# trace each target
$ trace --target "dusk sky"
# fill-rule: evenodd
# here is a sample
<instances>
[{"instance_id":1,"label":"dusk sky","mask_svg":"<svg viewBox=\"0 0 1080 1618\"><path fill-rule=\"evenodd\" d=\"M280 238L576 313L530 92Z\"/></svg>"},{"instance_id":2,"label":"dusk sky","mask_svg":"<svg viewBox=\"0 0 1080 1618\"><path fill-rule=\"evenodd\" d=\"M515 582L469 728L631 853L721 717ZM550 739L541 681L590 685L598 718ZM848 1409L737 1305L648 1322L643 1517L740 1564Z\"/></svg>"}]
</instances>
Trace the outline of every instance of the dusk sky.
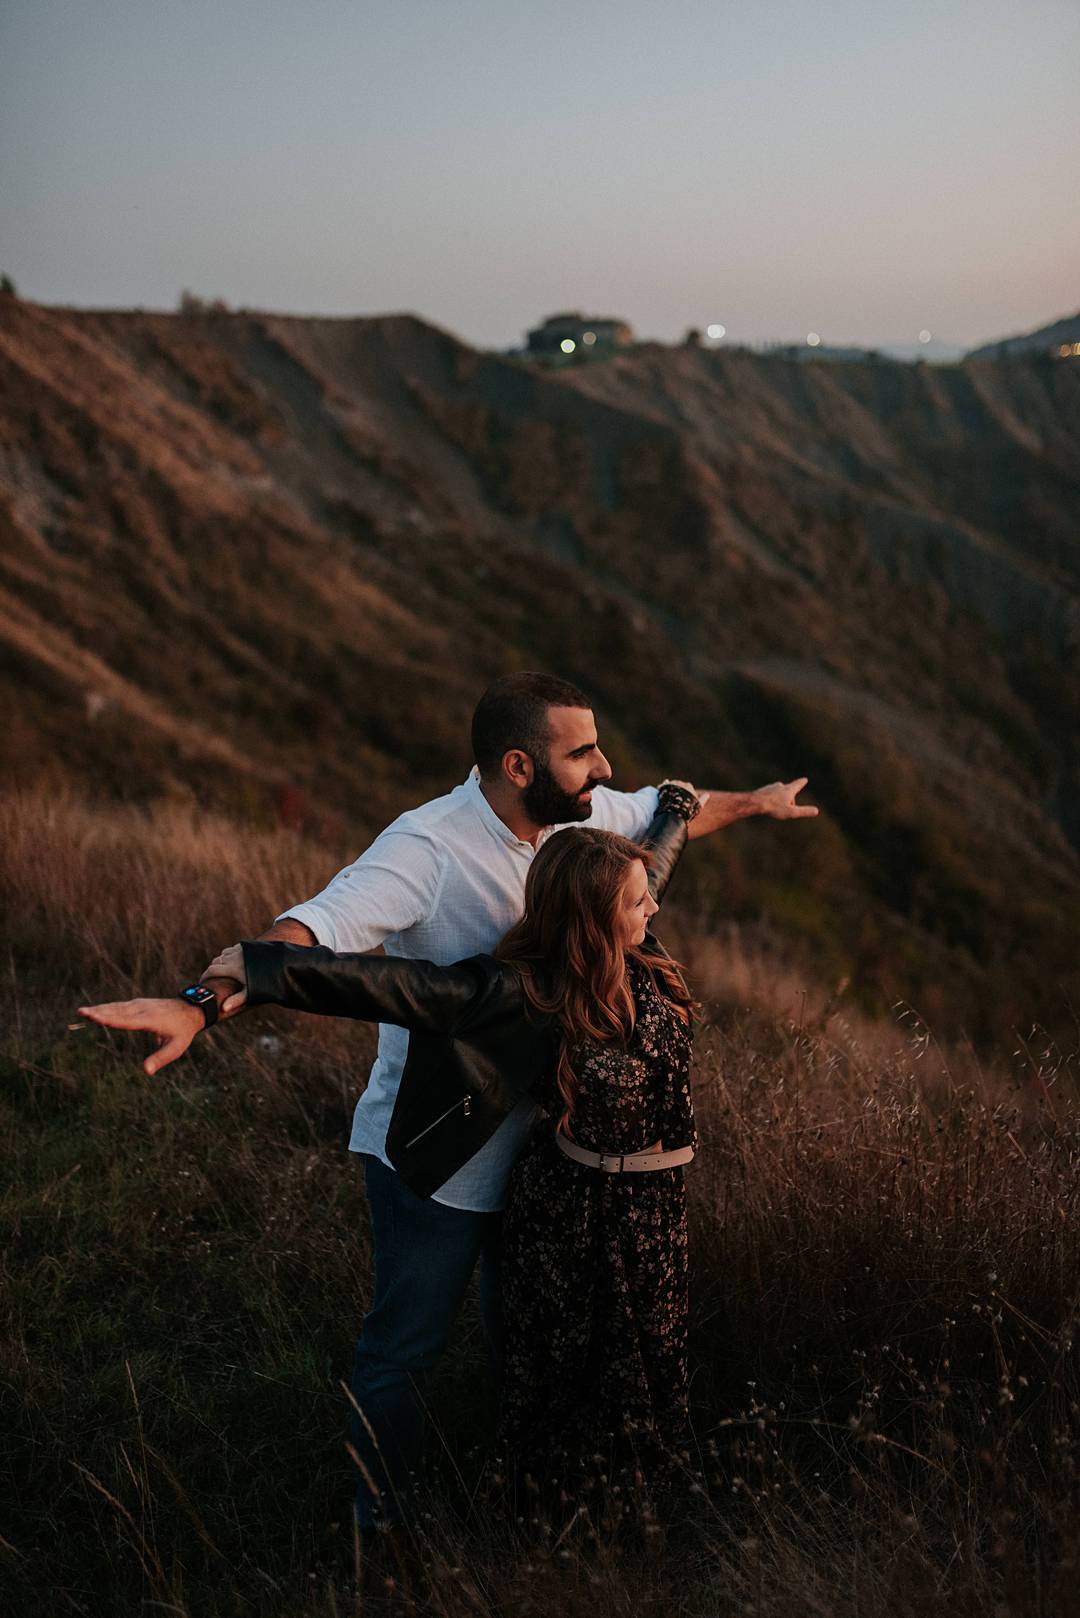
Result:
<instances>
[{"instance_id":1,"label":"dusk sky","mask_svg":"<svg viewBox=\"0 0 1080 1618\"><path fill-rule=\"evenodd\" d=\"M628 319L640 335L675 340L690 326L722 321L731 341L801 340L812 328L827 342L910 342L922 328L962 346L1036 326L1080 308L1080 4L1075 0L820 0L712 0L455 0L254 0L0 0L0 265L27 298L92 307L175 308L181 288L238 305L296 313L359 314L411 310L479 345L510 346L544 315L567 308Z\"/></svg>"}]
</instances>

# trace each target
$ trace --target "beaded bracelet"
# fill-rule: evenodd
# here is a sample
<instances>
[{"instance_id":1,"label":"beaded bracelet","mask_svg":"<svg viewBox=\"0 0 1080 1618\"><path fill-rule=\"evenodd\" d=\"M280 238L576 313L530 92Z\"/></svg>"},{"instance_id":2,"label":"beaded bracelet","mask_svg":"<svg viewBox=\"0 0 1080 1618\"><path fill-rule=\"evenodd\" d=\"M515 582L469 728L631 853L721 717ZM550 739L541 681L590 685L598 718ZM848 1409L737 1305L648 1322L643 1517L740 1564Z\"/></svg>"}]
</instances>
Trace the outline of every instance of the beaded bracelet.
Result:
<instances>
[{"instance_id":1,"label":"beaded bracelet","mask_svg":"<svg viewBox=\"0 0 1080 1618\"><path fill-rule=\"evenodd\" d=\"M663 781L658 790L658 804L661 809L677 813L688 823L700 812L701 804L695 793L682 785L671 781Z\"/></svg>"}]
</instances>

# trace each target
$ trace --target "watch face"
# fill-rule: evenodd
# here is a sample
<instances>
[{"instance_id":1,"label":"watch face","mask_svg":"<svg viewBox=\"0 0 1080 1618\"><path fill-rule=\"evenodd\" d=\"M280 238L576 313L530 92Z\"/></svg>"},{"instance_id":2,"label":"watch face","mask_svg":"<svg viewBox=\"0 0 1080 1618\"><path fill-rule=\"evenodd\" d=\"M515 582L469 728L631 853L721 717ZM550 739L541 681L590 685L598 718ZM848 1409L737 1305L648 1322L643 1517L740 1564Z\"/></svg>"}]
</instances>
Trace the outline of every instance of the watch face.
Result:
<instances>
[{"instance_id":1,"label":"watch face","mask_svg":"<svg viewBox=\"0 0 1080 1618\"><path fill-rule=\"evenodd\" d=\"M204 1004L209 998L213 998L213 991L206 987L200 986L195 986L187 988L183 992L183 997L197 1004Z\"/></svg>"}]
</instances>

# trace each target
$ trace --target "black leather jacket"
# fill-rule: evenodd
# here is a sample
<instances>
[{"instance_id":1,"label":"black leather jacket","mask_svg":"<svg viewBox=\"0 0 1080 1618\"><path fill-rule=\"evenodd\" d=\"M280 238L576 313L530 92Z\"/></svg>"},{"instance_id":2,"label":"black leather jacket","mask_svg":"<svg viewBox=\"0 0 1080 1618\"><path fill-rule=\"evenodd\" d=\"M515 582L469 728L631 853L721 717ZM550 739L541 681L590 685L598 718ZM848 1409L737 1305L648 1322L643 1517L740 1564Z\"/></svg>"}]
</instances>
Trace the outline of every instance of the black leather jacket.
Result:
<instances>
[{"instance_id":1,"label":"black leather jacket","mask_svg":"<svg viewBox=\"0 0 1080 1618\"><path fill-rule=\"evenodd\" d=\"M443 968L426 961L276 943L243 942L249 1004L275 1003L301 1010L395 1024L411 1031L407 1055L387 1137L387 1155L409 1187L427 1198L483 1147L502 1121L557 1059L557 1039L551 1020L537 1017L527 1005L518 972L491 956L481 954ZM658 811L642 841L653 851L648 883L655 899L661 898L687 841L687 824L677 812ZM663 954L662 945L647 933L644 947Z\"/></svg>"}]
</instances>

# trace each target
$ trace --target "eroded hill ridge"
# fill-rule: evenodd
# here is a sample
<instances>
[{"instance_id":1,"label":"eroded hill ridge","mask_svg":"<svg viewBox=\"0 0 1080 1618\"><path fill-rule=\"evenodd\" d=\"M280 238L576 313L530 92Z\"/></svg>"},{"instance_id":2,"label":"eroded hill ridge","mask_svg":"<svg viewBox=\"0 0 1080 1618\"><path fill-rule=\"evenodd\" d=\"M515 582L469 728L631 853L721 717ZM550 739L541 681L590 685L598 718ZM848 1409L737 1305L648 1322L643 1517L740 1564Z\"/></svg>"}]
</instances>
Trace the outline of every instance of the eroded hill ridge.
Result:
<instances>
[{"instance_id":1,"label":"eroded hill ridge","mask_svg":"<svg viewBox=\"0 0 1080 1618\"><path fill-rule=\"evenodd\" d=\"M774 913L827 965L870 985L926 991L947 979L964 1007L1014 995L1017 1014L1080 998L1075 965L1080 893L1080 362L1033 356L950 365L798 364L781 357L642 344L603 363L551 373L474 349L412 316L340 319L220 312L77 311L0 298L0 676L4 689L7 782L61 782L135 798L180 793L240 811L367 827L465 773L467 712L487 677L509 667L549 666L593 690L620 779L628 785L670 769L725 786L808 773L824 812L809 839L802 828L745 827L698 859L694 886L726 914Z\"/></svg>"}]
</instances>

